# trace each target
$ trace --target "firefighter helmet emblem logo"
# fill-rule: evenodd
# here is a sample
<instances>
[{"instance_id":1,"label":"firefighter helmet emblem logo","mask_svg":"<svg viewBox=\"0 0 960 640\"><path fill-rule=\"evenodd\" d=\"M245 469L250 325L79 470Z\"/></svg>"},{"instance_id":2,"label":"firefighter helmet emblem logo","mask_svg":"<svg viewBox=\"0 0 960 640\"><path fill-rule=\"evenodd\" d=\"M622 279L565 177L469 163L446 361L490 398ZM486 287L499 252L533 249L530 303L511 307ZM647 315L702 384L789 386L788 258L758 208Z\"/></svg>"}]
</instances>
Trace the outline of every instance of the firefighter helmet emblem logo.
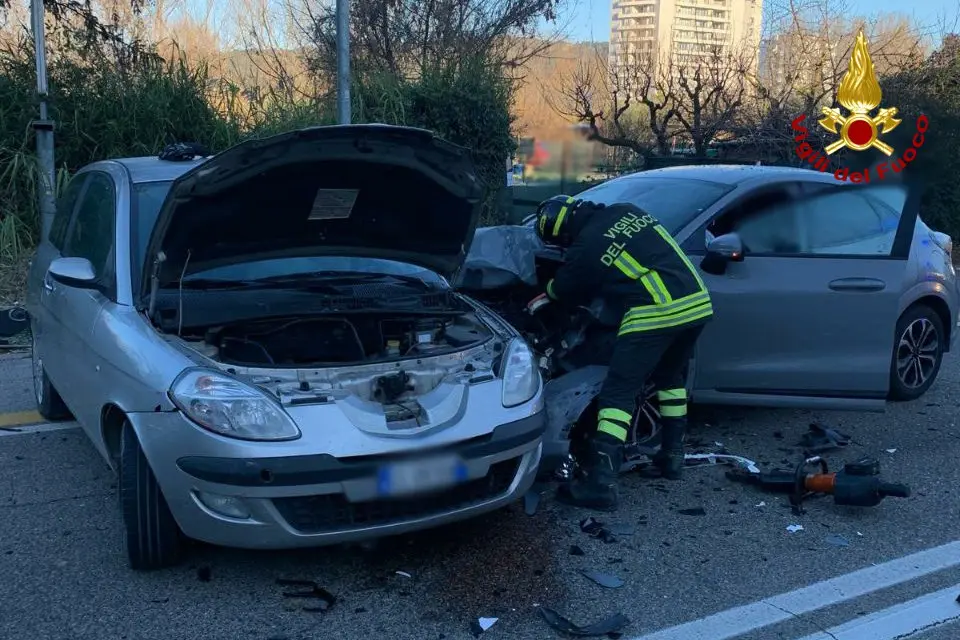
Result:
<instances>
[{"instance_id":1,"label":"firefighter helmet emblem logo","mask_svg":"<svg viewBox=\"0 0 960 640\"><path fill-rule=\"evenodd\" d=\"M882 91L867 46L862 30L858 33L850 59L848 69L839 86L837 100L850 114L844 117L839 108L822 108L823 117L818 122L831 133L838 134L841 138L824 147L828 156L845 147L857 151L861 151L874 147L888 156L893 155L894 149L879 139L879 135L888 133L897 127L902 121L896 118L897 107L882 108L873 116L868 115L882 103Z\"/></svg>"}]
</instances>

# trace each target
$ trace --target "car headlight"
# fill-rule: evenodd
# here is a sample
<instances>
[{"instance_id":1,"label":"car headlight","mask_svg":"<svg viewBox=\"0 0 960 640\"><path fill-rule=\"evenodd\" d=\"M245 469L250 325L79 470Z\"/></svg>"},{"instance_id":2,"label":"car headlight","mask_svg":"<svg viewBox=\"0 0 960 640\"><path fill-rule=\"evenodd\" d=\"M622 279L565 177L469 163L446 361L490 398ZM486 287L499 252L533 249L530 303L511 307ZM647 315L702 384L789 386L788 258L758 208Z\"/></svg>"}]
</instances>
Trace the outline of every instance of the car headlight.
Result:
<instances>
[{"instance_id":1,"label":"car headlight","mask_svg":"<svg viewBox=\"0 0 960 640\"><path fill-rule=\"evenodd\" d=\"M191 369L181 374L171 387L170 396L178 408L198 425L221 435L245 440L268 441L292 440L300 437L301 432L280 405L261 391L236 379L215 371Z\"/></svg>"},{"instance_id":2,"label":"car headlight","mask_svg":"<svg viewBox=\"0 0 960 640\"><path fill-rule=\"evenodd\" d=\"M540 375L533 353L522 339L514 339L508 347L504 359L501 376L503 385L502 398L503 407L513 407L528 401L535 395L540 385Z\"/></svg>"}]
</instances>

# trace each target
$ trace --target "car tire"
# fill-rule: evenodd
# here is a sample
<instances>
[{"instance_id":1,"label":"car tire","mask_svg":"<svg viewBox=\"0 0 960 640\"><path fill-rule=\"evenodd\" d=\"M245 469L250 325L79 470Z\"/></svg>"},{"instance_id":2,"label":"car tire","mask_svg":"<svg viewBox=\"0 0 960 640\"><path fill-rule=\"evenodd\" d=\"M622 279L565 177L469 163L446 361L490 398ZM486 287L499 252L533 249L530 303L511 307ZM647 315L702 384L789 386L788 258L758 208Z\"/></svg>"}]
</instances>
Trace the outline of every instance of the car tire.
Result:
<instances>
[{"instance_id":1,"label":"car tire","mask_svg":"<svg viewBox=\"0 0 960 640\"><path fill-rule=\"evenodd\" d=\"M896 328L895 339L890 372L890 400L895 401L908 401L918 399L927 391L936 379L941 367L946 339L946 333L941 319L935 311L926 305L918 305L907 310L899 319Z\"/></svg>"},{"instance_id":2,"label":"car tire","mask_svg":"<svg viewBox=\"0 0 960 640\"><path fill-rule=\"evenodd\" d=\"M139 571L148 571L173 566L179 562L183 549L183 536L172 514L146 458L132 426L128 422L122 427L120 454L119 490L122 513L126 532L126 547L130 568Z\"/></svg>"},{"instance_id":3,"label":"car tire","mask_svg":"<svg viewBox=\"0 0 960 640\"><path fill-rule=\"evenodd\" d=\"M52 422L70 419L72 416L70 411L53 385L46 373L42 359L38 354L35 335L33 331L31 341L33 382L38 413L45 419Z\"/></svg>"}]
</instances>

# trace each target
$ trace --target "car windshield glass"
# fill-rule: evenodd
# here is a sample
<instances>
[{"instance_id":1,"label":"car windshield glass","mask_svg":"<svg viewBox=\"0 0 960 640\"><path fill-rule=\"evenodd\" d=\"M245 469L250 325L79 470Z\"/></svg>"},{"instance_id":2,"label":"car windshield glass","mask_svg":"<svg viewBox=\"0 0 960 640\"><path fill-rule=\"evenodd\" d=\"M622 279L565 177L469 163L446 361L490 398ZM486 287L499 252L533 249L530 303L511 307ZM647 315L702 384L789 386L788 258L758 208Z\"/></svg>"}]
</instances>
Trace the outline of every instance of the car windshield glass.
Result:
<instances>
[{"instance_id":1,"label":"car windshield glass","mask_svg":"<svg viewBox=\"0 0 960 640\"><path fill-rule=\"evenodd\" d=\"M727 193L733 189L731 185L695 179L654 177L638 175L611 180L583 192L576 197L608 205L627 202L638 207L658 218L670 233L675 233Z\"/></svg>"}]
</instances>

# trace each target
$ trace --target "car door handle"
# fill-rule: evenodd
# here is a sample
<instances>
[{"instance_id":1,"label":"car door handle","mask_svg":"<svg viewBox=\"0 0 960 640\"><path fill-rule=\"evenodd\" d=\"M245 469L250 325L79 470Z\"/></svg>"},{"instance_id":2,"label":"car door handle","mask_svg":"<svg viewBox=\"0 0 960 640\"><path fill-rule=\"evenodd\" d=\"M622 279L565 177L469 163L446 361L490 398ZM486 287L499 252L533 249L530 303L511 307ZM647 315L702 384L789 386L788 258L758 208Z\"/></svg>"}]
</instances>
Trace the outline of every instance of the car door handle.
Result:
<instances>
[{"instance_id":1,"label":"car door handle","mask_svg":"<svg viewBox=\"0 0 960 640\"><path fill-rule=\"evenodd\" d=\"M51 292L54 290L54 285L52 280L48 275L43 278L43 286L46 291Z\"/></svg>"},{"instance_id":2,"label":"car door handle","mask_svg":"<svg viewBox=\"0 0 960 640\"><path fill-rule=\"evenodd\" d=\"M831 281L828 286L831 290L838 291L851 291L870 292L881 291L885 289L886 283L882 280L871 278L844 278Z\"/></svg>"}]
</instances>

